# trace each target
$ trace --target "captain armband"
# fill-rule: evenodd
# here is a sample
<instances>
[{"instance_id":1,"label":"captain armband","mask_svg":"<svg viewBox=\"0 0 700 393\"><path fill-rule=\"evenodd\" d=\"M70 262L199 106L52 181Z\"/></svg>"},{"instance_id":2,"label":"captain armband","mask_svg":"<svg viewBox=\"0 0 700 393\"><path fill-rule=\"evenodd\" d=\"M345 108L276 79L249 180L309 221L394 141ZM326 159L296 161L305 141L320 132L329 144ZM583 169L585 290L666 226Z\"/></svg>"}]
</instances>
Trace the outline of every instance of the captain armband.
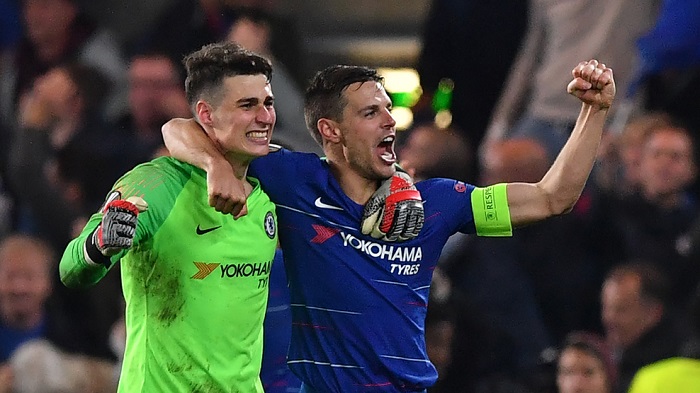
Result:
<instances>
[{"instance_id":1,"label":"captain armband","mask_svg":"<svg viewBox=\"0 0 700 393\"><path fill-rule=\"evenodd\" d=\"M502 183L482 188L476 187L471 194L471 202L477 236L494 237L501 237L512 236L512 227L507 197L506 184Z\"/></svg>"}]
</instances>

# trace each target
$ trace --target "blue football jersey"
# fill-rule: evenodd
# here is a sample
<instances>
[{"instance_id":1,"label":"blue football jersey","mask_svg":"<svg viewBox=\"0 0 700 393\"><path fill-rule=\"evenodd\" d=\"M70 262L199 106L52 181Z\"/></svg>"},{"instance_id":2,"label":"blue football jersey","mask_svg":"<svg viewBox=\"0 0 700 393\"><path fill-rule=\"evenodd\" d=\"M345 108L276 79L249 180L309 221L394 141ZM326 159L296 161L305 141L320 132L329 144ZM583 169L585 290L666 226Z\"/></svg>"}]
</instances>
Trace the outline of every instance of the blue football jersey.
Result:
<instances>
[{"instance_id":1,"label":"blue football jersey","mask_svg":"<svg viewBox=\"0 0 700 393\"><path fill-rule=\"evenodd\" d=\"M424 200L425 224L418 238L402 243L383 242L361 234L359 230L363 207L347 197L332 174L328 164L315 155L282 150L254 160L249 174L259 179L265 191L277 206L279 237L291 290L292 336L288 357L289 368L305 383L318 392L404 392L421 391L435 383L438 374L427 356L424 337L424 325L432 275L442 249L449 236L456 232L475 233L475 228L470 196L475 187L454 180L432 179L416 184Z\"/></svg>"}]
</instances>

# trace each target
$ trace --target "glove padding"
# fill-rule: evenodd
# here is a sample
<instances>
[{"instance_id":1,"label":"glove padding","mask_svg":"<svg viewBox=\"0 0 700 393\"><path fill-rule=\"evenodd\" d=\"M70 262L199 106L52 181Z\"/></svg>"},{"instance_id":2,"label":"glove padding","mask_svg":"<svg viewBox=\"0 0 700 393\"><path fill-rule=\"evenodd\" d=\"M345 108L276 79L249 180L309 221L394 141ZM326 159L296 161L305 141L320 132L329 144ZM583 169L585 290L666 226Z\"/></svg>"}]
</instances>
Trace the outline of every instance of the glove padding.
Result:
<instances>
[{"instance_id":1,"label":"glove padding","mask_svg":"<svg viewBox=\"0 0 700 393\"><path fill-rule=\"evenodd\" d=\"M361 226L362 233L385 241L403 241L412 239L419 234L424 222L424 211L420 193L414 185L409 175L403 172L397 171L391 178L384 180L378 189L372 196L365 206Z\"/></svg>"},{"instance_id":2,"label":"glove padding","mask_svg":"<svg viewBox=\"0 0 700 393\"><path fill-rule=\"evenodd\" d=\"M103 215L101 223L86 241L86 257L95 263L102 264L109 264L109 258L124 249L130 248L132 245L139 212L143 211L147 208L144 201L139 197L141 204L135 200L114 200L105 205L102 211Z\"/></svg>"}]
</instances>

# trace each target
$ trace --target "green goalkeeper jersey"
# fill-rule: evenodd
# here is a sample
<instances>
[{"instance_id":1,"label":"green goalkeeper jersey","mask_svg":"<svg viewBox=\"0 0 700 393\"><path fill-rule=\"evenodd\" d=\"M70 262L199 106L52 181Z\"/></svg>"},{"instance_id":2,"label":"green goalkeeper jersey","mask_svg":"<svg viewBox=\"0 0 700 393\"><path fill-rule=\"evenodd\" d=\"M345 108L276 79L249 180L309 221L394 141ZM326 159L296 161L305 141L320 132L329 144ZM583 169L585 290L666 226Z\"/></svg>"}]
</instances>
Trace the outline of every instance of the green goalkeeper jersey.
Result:
<instances>
[{"instance_id":1,"label":"green goalkeeper jersey","mask_svg":"<svg viewBox=\"0 0 700 393\"><path fill-rule=\"evenodd\" d=\"M118 392L179 393L229 392L248 393L263 392L259 377L262 354L262 329L268 295L268 278L277 243L275 207L255 179L249 178L254 188L247 201L248 214L236 220L211 208L208 203L206 175L201 169L165 156L138 166L118 180L108 199L141 196L148 204L148 210L139 214L133 246L112 257L111 264L120 261L122 284L126 305L127 341ZM101 212L93 215L79 237L69 244L60 263L61 280L69 287L84 287L96 283L108 272L109 268L86 261L84 254L84 242L101 221Z\"/></svg>"}]
</instances>

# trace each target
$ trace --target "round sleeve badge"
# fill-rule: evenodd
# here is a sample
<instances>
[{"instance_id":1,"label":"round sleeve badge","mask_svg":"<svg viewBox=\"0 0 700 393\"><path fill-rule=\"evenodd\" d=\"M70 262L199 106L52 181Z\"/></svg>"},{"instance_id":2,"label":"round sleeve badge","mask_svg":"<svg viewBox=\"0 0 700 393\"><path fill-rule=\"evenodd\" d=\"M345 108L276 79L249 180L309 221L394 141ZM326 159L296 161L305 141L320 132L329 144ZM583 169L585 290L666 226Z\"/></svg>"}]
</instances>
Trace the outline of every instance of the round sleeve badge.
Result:
<instances>
[{"instance_id":1,"label":"round sleeve badge","mask_svg":"<svg viewBox=\"0 0 700 393\"><path fill-rule=\"evenodd\" d=\"M264 222L264 228L267 235L270 239L274 238L276 234L276 224L274 216L272 212L268 211L265 217Z\"/></svg>"}]
</instances>

